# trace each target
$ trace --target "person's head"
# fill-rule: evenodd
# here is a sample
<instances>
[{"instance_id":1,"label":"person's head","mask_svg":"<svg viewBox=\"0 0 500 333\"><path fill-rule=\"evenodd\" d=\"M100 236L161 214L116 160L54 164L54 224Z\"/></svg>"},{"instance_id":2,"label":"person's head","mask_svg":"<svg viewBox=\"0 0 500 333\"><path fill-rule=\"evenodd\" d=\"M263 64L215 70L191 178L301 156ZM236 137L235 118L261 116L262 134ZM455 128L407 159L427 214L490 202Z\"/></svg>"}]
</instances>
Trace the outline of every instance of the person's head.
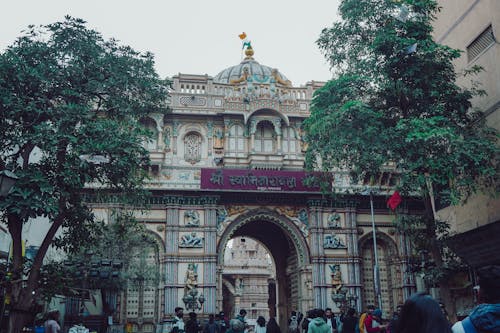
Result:
<instances>
[{"instance_id":1,"label":"person's head","mask_svg":"<svg viewBox=\"0 0 500 333\"><path fill-rule=\"evenodd\" d=\"M222 310L221 312L220 310L219 315L221 318L222 319L226 318L225 317L225 314Z\"/></svg>"},{"instance_id":2,"label":"person's head","mask_svg":"<svg viewBox=\"0 0 500 333\"><path fill-rule=\"evenodd\" d=\"M431 333L444 333L451 332L449 325L437 301L436 301L430 296L424 293L417 293L408 299L404 304L401 311L398 327L396 328L395 333L418 333L422 332Z\"/></svg>"},{"instance_id":3,"label":"person's head","mask_svg":"<svg viewBox=\"0 0 500 333\"><path fill-rule=\"evenodd\" d=\"M315 317L313 318L324 317L325 317L325 311L322 309L316 309L315 312Z\"/></svg>"},{"instance_id":4,"label":"person's head","mask_svg":"<svg viewBox=\"0 0 500 333\"><path fill-rule=\"evenodd\" d=\"M264 327L266 323L266 321L264 317L263 316L259 316L256 322L257 322L257 323L260 327Z\"/></svg>"},{"instance_id":5,"label":"person's head","mask_svg":"<svg viewBox=\"0 0 500 333\"><path fill-rule=\"evenodd\" d=\"M221 318L220 314L215 314L215 320L220 320Z\"/></svg>"},{"instance_id":6,"label":"person's head","mask_svg":"<svg viewBox=\"0 0 500 333\"><path fill-rule=\"evenodd\" d=\"M331 308L327 308L324 310L324 314L327 318L331 318L333 314Z\"/></svg>"},{"instance_id":7,"label":"person's head","mask_svg":"<svg viewBox=\"0 0 500 333\"><path fill-rule=\"evenodd\" d=\"M244 323L241 321L237 319L232 319L229 324L231 329L235 332L242 332L244 329Z\"/></svg>"},{"instance_id":8,"label":"person's head","mask_svg":"<svg viewBox=\"0 0 500 333\"><path fill-rule=\"evenodd\" d=\"M375 306L373 305L368 305L367 308L367 312L368 314L372 314L375 309Z\"/></svg>"},{"instance_id":9,"label":"person's head","mask_svg":"<svg viewBox=\"0 0 500 333\"><path fill-rule=\"evenodd\" d=\"M481 268L477 270L479 281L479 300L484 303L488 303L493 304L500 303L500 266L496 265L490 265Z\"/></svg>"},{"instance_id":10,"label":"person's head","mask_svg":"<svg viewBox=\"0 0 500 333\"><path fill-rule=\"evenodd\" d=\"M209 320L209 322L212 323L214 322L215 318L214 314L209 314L209 318L208 316Z\"/></svg>"},{"instance_id":11,"label":"person's head","mask_svg":"<svg viewBox=\"0 0 500 333\"><path fill-rule=\"evenodd\" d=\"M190 319L196 319L197 318L197 314L194 312L189 312L189 315Z\"/></svg>"},{"instance_id":12,"label":"person's head","mask_svg":"<svg viewBox=\"0 0 500 333\"><path fill-rule=\"evenodd\" d=\"M244 317L245 315L246 317L247 311L245 309L241 309L239 312L240 316Z\"/></svg>"},{"instance_id":13,"label":"person's head","mask_svg":"<svg viewBox=\"0 0 500 333\"><path fill-rule=\"evenodd\" d=\"M372 316L378 320L376 321L380 321L382 316L382 312L381 309L375 309L374 311L373 309Z\"/></svg>"},{"instance_id":14,"label":"person's head","mask_svg":"<svg viewBox=\"0 0 500 333\"><path fill-rule=\"evenodd\" d=\"M176 307L175 309L175 313L177 317L181 318L183 315L183 308L181 307Z\"/></svg>"},{"instance_id":15,"label":"person's head","mask_svg":"<svg viewBox=\"0 0 500 333\"><path fill-rule=\"evenodd\" d=\"M306 312L306 317L311 319L314 318L315 318L315 314L314 309L311 309Z\"/></svg>"},{"instance_id":16,"label":"person's head","mask_svg":"<svg viewBox=\"0 0 500 333\"><path fill-rule=\"evenodd\" d=\"M297 314L297 312L295 311L291 311L291 316L296 316Z\"/></svg>"},{"instance_id":17,"label":"person's head","mask_svg":"<svg viewBox=\"0 0 500 333\"><path fill-rule=\"evenodd\" d=\"M49 319L56 320L56 322L59 318L59 314L60 314L59 310L55 309L51 309L53 310L49 310L47 314L47 318Z\"/></svg>"},{"instance_id":18,"label":"person's head","mask_svg":"<svg viewBox=\"0 0 500 333\"><path fill-rule=\"evenodd\" d=\"M352 317L355 315L356 311L354 308L349 308L347 311L347 316Z\"/></svg>"}]
</instances>

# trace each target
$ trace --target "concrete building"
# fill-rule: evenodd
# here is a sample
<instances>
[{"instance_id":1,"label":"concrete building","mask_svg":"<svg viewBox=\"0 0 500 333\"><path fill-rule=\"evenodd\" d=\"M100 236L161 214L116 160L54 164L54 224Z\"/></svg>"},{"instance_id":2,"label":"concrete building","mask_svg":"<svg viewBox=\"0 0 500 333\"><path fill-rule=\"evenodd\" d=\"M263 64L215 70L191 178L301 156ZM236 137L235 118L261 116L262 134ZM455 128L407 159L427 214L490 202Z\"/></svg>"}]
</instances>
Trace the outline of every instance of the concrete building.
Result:
<instances>
[{"instance_id":1,"label":"concrete building","mask_svg":"<svg viewBox=\"0 0 500 333\"><path fill-rule=\"evenodd\" d=\"M437 42L463 51L462 56L455 61L456 72L462 73L476 66L481 66L484 70L474 77L468 76L462 76L456 81L460 85L472 88L473 80L480 83L480 88L485 90L488 95L475 97L472 106L481 110L488 125L500 131L500 43L498 37L500 33L500 2L496 0L441 0L437 2L443 8L438 14L434 24L434 37ZM498 253L500 249L500 243L497 236L500 231L500 198L494 198L484 194L477 194L468 200L466 204L443 208L438 213L441 218L450 222L452 230L456 235L450 244L457 253L471 265L475 267L491 264L500 264ZM466 283L461 279L457 279L457 287L469 286L461 291L457 288L457 305L464 309L471 306L472 299L470 285Z\"/></svg>"}]
</instances>

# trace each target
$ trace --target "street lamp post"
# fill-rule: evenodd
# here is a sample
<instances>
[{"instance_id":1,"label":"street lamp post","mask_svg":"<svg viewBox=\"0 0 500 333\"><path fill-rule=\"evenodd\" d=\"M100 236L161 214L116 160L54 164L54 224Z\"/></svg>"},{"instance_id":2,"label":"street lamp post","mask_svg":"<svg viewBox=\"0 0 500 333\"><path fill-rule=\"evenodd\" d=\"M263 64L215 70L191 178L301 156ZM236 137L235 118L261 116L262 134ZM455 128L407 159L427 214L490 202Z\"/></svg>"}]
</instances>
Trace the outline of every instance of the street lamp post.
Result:
<instances>
[{"instance_id":1,"label":"street lamp post","mask_svg":"<svg viewBox=\"0 0 500 333\"><path fill-rule=\"evenodd\" d=\"M382 304L380 282L380 275L378 261L377 243L376 232L374 217L373 193L371 189L369 193L370 197L371 219L372 229L372 233L374 253L374 266L373 270L374 278L374 287L377 301L378 305L378 308L382 310Z\"/></svg>"},{"instance_id":2,"label":"street lamp post","mask_svg":"<svg viewBox=\"0 0 500 333\"><path fill-rule=\"evenodd\" d=\"M205 302L205 297L201 293L199 297L198 295L198 291L195 287L188 292L184 295L182 299L185 305L185 309L193 311L201 310L204 302Z\"/></svg>"}]
</instances>

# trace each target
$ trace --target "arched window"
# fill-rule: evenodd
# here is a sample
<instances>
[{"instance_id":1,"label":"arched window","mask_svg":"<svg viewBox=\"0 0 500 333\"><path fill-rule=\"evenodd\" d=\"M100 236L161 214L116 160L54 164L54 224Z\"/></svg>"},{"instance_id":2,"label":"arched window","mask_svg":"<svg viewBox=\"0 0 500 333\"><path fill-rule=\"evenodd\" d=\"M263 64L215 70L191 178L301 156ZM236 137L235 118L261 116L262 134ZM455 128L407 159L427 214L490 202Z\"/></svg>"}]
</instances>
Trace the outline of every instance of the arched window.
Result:
<instances>
[{"instance_id":1,"label":"arched window","mask_svg":"<svg viewBox=\"0 0 500 333\"><path fill-rule=\"evenodd\" d=\"M201 148L202 138L198 133L194 132L189 132L184 138L184 157L185 161L190 162L188 163L195 164L201 160Z\"/></svg>"},{"instance_id":2,"label":"arched window","mask_svg":"<svg viewBox=\"0 0 500 333\"><path fill-rule=\"evenodd\" d=\"M241 153L245 151L245 143L244 130L243 126L239 125L235 125L230 128L229 135L229 147L228 149L230 154L237 153Z\"/></svg>"},{"instance_id":3,"label":"arched window","mask_svg":"<svg viewBox=\"0 0 500 333\"><path fill-rule=\"evenodd\" d=\"M144 138L143 145L144 148L151 151L157 150L158 144L158 133L156 124L153 120L149 118L145 118L140 121L141 124L150 132L150 136Z\"/></svg>"},{"instance_id":4,"label":"arched window","mask_svg":"<svg viewBox=\"0 0 500 333\"><path fill-rule=\"evenodd\" d=\"M283 129L283 136L282 149L285 154L290 153L288 154L292 154L296 153L296 138L295 131L292 127L287 127Z\"/></svg>"},{"instance_id":5,"label":"arched window","mask_svg":"<svg viewBox=\"0 0 500 333\"><path fill-rule=\"evenodd\" d=\"M275 143L276 137L273 125L270 121L260 121L257 125L255 136L255 151L263 153L271 153L275 151Z\"/></svg>"}]
</instances>

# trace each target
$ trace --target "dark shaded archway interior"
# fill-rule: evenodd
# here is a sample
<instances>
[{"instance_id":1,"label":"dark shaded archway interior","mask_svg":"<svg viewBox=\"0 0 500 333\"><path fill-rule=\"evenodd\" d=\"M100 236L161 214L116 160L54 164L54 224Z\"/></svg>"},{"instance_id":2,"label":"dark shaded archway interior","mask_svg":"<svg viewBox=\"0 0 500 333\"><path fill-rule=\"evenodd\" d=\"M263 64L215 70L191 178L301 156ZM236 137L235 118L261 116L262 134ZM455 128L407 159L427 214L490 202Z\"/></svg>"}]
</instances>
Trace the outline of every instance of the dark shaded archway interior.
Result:
<instances>
[{"instance_id":1,"label":"dark shaded archway interior","mask_svg":"<svg viewBox=\"0 0 500 333\"><path fill-rule=\"evenodd\" d=\"M258 220L247 223L236 230L232 237L250 237L262 243L270 252L274 260L276 268L276 273L278 304L278 318L281 327L286 327L288 315L292 310L297 308L298 300L292 298L291 292L292 287L291 284L298 284L297 279L290 279L290 271L297 271L297 267L288 267L291 263L297 264L297 252L291 240L281 228L272 222Z\"/></svg>"}]
</instances>

